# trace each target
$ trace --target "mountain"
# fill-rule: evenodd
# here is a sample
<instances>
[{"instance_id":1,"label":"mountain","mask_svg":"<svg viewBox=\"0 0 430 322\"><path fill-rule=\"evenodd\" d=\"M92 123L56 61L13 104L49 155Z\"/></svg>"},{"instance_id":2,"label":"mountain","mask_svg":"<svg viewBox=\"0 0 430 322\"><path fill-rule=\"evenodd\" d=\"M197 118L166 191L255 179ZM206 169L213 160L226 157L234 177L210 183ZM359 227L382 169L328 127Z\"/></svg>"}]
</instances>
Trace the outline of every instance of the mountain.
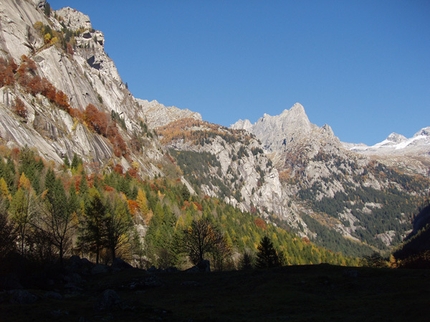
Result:
<instances>
[{"instance_id":1,"label":"mountain","mask_svg":"<svg viewBox=\"0 0 430 322\"><path fill-rule=\"evenodd\" d=\"M177 107L173 106L167 107L160 103L154 100L150 101L140 99L136 99L139 104L142 111L146 116L146 122L150 128L155 128L166 125L174 121L185 118L190 118L198 120L203 120L200 114L196 112L191 111L187 109L181 109Z\"/></svg>"},{"instance_id":2,"label":"mountain","mask_svg":"<svg viewBox=\"0 0 430 322\"><path fill-rule=\"evenodd\" d=\"M2 2L0 40L1 70L5 80L0 90L0 132L1 142L11 147L21 147L28 146L38 150L45 159L61 164L66 156L70 161L75 153L88 164L99 164L102 168L109 163L121 164L125 170L135 167L147 177L161 174L160 167L154 164L163 162L163 154L158 143L147 130L146 117L138 102L129 91L121 79L114 63L104 51L104 36L102 32L93 29L88 16L69 7L53 12L48 16L44 12L44 1L15 1L7 0ZM114 119L115 123L108 123L110 119ZM89 120L90 113L94 120ZM141 153L144 147L146 153Z\"/></svg>"},{"instance_id":3,"label":"mountain","mask_svg":"<svg viewBox=\"0 0 430 322\"><path fill-rule=\"evenodd\" d=\"M86 171L91 174L108 174L120 169L144 180L163 178L185 184L189 193L204 198L214 198L295 233L305 241L310 240L334 251L359 256L375 250L388 250L399 243L412 228L411 221L417 205L428 190L428 153L416 153L428 136L426 129L412 141L395 135L377 151L398 151L394 153L376 154L362 147L348 146L338 140L329 125L318 127L310 122L302 105L298 103L276 116L265 115L254 124L247 120L239 121L230 128L207 122L195 112L135 98L121 79L114 63L104 51L104 33L93 29L88 16L71 8L66 8L46 13L44 1L2 0L0 19L0 143L11 149L29 147L45 159L59 166L76 156L82 159Z\"/></svg>"},{"instance_id":4,"label":"mountain","mask_svg":"<svg viewBox=\"0 0 430 322\"><path fill-rule=\"evenodd\" d=\"M410 220L417 208L409 204L420 195L425 195L428 190L428 177L423 165L430 161L425 153L418 153L412 147L420 147L419 152L426 146L426 130L421 131L411 140L407 140L398 135L392 135L386 145L409 148L408 153L372 155L366 155L363 148L342 143L334 134L328 125L320 127L310 123L302 105L297 103L277 116L265 115L254 124L242 120L232 125L231 129L243 129L253 134L261 142L265 153L272 161L278 171L284 192L301 211L297 214L306 224L309 230L315 233L311 238L322 242L325 246L335 248L334 242L344 244L344 238L363 242L379 249L384 249L400 242L411 228ZM401 166L407 163L409 172ZM414 157L415 163L410 162ZM396 149L391 146L390 151Z\"/></svg>"},{"instance_id":5,"label":"mountain","mask_svg":"<svg viewBox=\"0 0 430 322\"><path fill-rule=\"evenodd\" d=\"M430 126L422 129L411 138L407 138L400 134L392 133L383 141L372 146L349 144L346 145L350 150L364 154L387 155L405 155L426 156L430 156Z\"/></svg>"},{"instance_id":6,"label":"mountain","mask_svg":"<svg viewBox=\"0 0 430 322\"><path fill-rule=\"evenodd\" d=\"M407 138L400 134L392 133L383 141L372 146L368 146L363 144L351 144L345 143L344 146L348 149L357 153L382 160L389 165L395 166L411 173L418 173L426 176L430 176L429 167L430 169L430 127L426 127L417 132L412 138Z\"/></svg>"}]
</instances>

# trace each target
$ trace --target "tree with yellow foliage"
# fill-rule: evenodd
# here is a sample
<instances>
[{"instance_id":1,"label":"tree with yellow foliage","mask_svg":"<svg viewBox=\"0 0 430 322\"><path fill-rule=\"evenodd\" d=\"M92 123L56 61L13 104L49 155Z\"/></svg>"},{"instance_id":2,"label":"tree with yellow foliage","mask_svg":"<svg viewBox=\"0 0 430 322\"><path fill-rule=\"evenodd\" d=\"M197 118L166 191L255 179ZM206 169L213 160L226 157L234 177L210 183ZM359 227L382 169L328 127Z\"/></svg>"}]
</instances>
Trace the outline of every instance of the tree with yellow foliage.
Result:
<instances>
[{"instance_id":1,"label":"tree with yellow foliage","mask_svg":"<svg viewBox=\"0 0 430 322\"><path fill-rule=\"evenodd\" d=\"M26 242L33 219L36 215L38 210L37 199L34 191L31 187L31 183L23 172L19 180L18 189L11 199L10 209L11 219L19 241L19 250L22 255L25 255L26 251Z\"/></svg>"}]
</instances>

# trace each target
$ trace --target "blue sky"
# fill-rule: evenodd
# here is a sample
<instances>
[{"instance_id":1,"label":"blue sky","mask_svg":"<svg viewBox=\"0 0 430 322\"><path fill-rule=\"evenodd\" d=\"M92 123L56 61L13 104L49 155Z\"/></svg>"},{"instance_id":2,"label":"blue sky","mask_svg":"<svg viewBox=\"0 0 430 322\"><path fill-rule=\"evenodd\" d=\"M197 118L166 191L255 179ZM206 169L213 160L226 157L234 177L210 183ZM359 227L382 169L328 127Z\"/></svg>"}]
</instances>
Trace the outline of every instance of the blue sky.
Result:
<instances>
[{"instance_id":1,"label":"blue sky","mask_svg":"<svg viewBox=\"0 0 430 322\"><path fill-rule=\"evenodd\" d=\"M245 117L253 123L264 114L277 115L298 101L303 105L311 122L321 126L328 123L343 142L375 144L394 132L410 137L424 127L430 126L430 0L306 0L302 1L274 0L137 0L108 1L96 0L47 0L53 9L69 6L89 15L94 28L103 32L106 40L105 49L116 65L122 78L135 97L150 100L154 99L167 106L172 105L201 113L204 120L227 126Z\"/></svg>"}]
</instances>

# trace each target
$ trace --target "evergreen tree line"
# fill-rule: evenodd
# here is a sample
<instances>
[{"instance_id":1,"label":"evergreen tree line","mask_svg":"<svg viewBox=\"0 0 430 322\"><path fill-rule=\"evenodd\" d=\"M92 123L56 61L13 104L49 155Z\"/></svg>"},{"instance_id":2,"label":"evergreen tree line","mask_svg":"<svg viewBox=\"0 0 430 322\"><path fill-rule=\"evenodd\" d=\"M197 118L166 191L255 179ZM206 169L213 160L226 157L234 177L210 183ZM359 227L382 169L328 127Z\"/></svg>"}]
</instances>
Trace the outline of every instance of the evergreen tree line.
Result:
<instances>
[{"instance_id":1,"label":"evergreen tree line","mask_svg":"<svg viewBox=\"0 0 430 322\"><path fill-rule=\"evenodd\" d=\"M27 258L40 262L54 262L63 263L64 259L74 254L102 263L108 263L119 257L145 269L151 266L162 268L173 266L185 268L205 260L210 260L213 267L219 270L253 266L260 267L261 246L266 250L265 258L268 267L280 265L329 263L340 265L358 265L358 259L346 257L317 246L310 242L271 224L252 214L241 211L214 198L191 195L186 187L176 179L161 178L142 180L131 174L133 169L125 171L119 166L102 170L98 173L86 174L82 161L75 155L71 162L67 157L62 168L56 168L39 157L29 148L9 150L1 146L0 157L0 257L4 258L9 252L16 252Z\"/></svg>"}]
</instances>

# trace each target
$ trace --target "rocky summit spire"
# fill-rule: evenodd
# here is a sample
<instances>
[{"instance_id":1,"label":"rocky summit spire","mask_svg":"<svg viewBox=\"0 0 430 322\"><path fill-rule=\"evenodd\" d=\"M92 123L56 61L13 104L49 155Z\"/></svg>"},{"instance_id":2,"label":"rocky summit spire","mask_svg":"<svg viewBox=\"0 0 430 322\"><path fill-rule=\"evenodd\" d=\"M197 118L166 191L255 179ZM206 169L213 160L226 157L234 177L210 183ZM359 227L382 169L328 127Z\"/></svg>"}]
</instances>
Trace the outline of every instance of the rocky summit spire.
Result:
<instances>
[{"instance_id":1,"label":"rocky summit spire","mask_svg":"<svg viewBox=\"0 0 430 322\"><path fill-rule=\"evenodd\" d=\"M287 146L313 137L317 138L324 132L327 137L327 133L334 133L331 131L323 131L315 125L310 122L303 106L299 103L295 103L291 108L283 111L280 115L274 116L264 114L256 123L251 126L247 125L242 121L237 122L230 127L235 128L240 128L245 129L256 135L263 144L266 151L275 151L284 150Z\"/></svg>"}]
</instances>

